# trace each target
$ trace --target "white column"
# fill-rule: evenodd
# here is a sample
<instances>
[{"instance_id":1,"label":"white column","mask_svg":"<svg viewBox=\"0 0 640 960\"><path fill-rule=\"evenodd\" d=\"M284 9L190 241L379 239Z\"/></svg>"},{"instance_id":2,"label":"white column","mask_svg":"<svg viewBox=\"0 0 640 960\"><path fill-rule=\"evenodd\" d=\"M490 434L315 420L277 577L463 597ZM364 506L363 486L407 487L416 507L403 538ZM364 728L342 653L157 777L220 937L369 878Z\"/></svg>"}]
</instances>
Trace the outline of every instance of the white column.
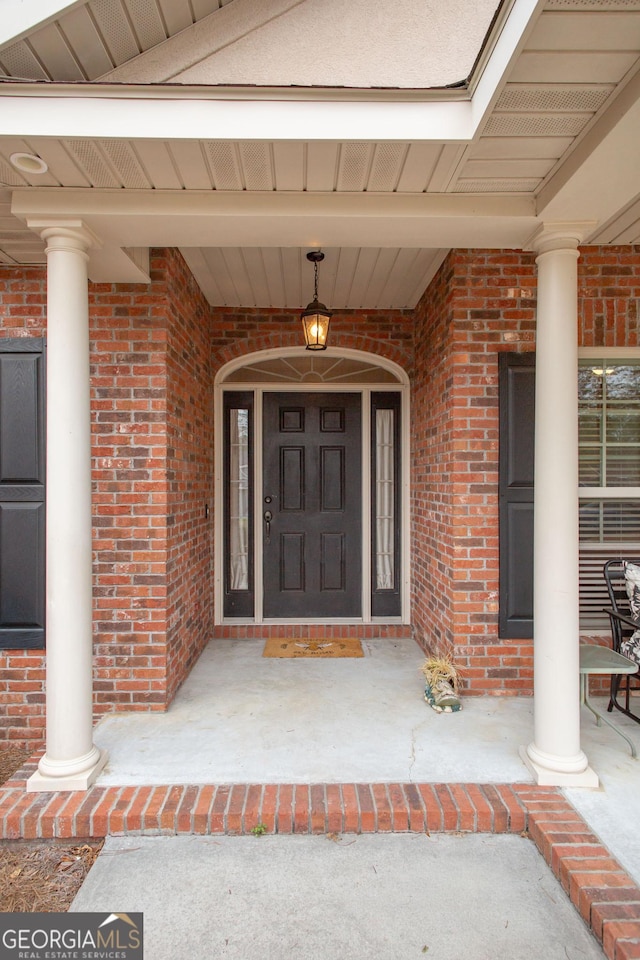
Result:
<instances>
[{"instance_id":1,"label":"white column","mask_svg":"<svg viewBox=\"0 0 640 960\"><path fill-rule=\"evenodd\" d=\"M88 789L107 759L92 742L92 551L91 456L87 250L98 241L80 220L28 222L47 242L47 361L46 594L46 751L27 787L28 791Z\"/></svg>"},{"instance_id":2,"label":"white column","mask_svg":"<svg viewBox=\"0 0 640 960\"><path fill-rule=\"evenodd\" d=\"M522 755L539 784L598 786L598 780L580 746L579 644L578 443L577 268L580 225L563 224L543 228L532 243L537 254L538 280L536 355L534 515L534 739Z\"/></svg>"}]
</instances>

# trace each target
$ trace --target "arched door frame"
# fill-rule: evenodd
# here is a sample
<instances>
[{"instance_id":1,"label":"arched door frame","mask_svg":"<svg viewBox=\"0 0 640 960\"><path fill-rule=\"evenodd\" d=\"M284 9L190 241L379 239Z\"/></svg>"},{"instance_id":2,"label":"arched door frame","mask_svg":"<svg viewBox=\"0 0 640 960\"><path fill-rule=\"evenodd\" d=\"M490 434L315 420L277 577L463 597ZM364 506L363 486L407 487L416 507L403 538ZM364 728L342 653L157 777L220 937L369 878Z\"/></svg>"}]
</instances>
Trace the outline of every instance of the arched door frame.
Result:
<instances>
[{"instance_id":1,"label":"arched door frame","mask_svg":"<svg viewBox=\"0 0 640 960\"><path fill-rule=\"evenodd\" d=\"M354 392L362 396L362 464L363 579L362 616L354 622L377 622L371 615L370 575L371 569L371 504L370 481L371 446L370 416L372 391L392 391L401 394L401 595L402 615L390 622L410 623L410 412L409 379L404 370L393 361L360 350L335 348L323 356L360 362L386 373L378 382L374 379L327 382L316 378L297 381L247 379L239 382L229 378L237 371L265 361L309 357L304 347L285 347L251 353L230 361L217 372L214 383L215 429L215 512L215 623L223 624L291 622L263 619L262 550L262 524L256 522L254 543L255 595L255 616L249 619L223 617L224 523L223 468L223 392L234 390L251 391L254 395L254 455L253 462L254 516L261 516L262 436L262 397L265 392ZM324 621L314 618L304 622L346 622L338 620Z\"/></svg>"}]
</instances>

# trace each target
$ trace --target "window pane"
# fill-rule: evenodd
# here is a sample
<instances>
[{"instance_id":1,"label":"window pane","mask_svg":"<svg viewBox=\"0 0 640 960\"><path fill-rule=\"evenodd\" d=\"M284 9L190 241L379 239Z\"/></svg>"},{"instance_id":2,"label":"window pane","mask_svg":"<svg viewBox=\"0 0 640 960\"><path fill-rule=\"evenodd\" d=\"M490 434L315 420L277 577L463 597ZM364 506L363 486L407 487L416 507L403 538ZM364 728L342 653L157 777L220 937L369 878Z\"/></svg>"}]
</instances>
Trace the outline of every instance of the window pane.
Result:
<instances>
[{"instance_id":1,"label":"window pane","mask_svg":"<svg viewBox=\"0 0 640 960\"><path fill-rule=\"evenodd\" d=\"M579 410L579 431L581 443L600 443L602 440L602 418L599 410L590 408L584 408Z\"/></svg>"},{"instance_id":2,"label":"window pane","mask_svg":"<svg viewBox=\"0 0 640 960\"><path fill-rule=\"evenodd\" d=\"M602 486L601 452L600 448L588 447L581 447L579 451L579 482L581 486Z\"/></svg>"},{"instance_id":3,"label":"window pane","mask_svg":"<svg viewBox=\"0 0 640 960\"><path fill-rule=\"evenodd\" d=\"M640 437L640 406L630 404L626 410L608 409L605 423L607 440L616 443L629 443L638 444Z\"/></svg>"},{"instance_id":4,"label":"window pane","mask_svg":"<svg viewBox=\"0 0 640 960\"><path fill-rule=\"evenodd\" d=\"M607 452L607 468L606 473L608 486L640 486L640 447L608 447Z\"/></svg>"},{"instance_id":5,"label":"window pane","mask_svg":"<svg viewBox=\"0 0 640 960\"><path fill-rule=\"evenodd\" d=\"M581 486L640 486L640 363L621 364L589 361L582 361L578 377L580 466L579 481Z\"/></svg>"},{"instance_id":6,"label":"window pane","mask_svg":"<svg viewBox=\"0 0 640 960\"><path fill-rule=\"evenodd\" d=\"M601 401L602 397L603 383L603 369L595 364L592 366L580 366L578 374L578 395L580 401L595 400Z\"/></svg>"},{"instance_id":7,"label":"window pane","mask_svg":"<svg viewBox=\"0 0 640 960\"><path fill-rule=\"evenodd\" d=\"M230 570L229 585L231 590L246 590L249 586L248 566L249 520L249 411L245 409L231 409L229 413L230 419L230 429L229 512L229 530Z\"/></svg>"},{"instance_id":8,"label":"window pane","mask_svg":"<svg viewBox=\"0 0 640 960\"><path fill-rule=\"evenodd\" d=\"M376 507L375 511L376 533L376 590L393 589L395 572L394 563L395 518L394 513L395 492L394 483L394 410L376 409Z\"/></svg>"},{"instance_id":9,"label":"window pane","mask_svg":"<svg viewBox=\"0 0 640 960\"><path fill-rule=\"evenodd\" d=\"M609 400L633 400L637 401L640 397L640 365L608 365L605 371L605 379L606 393Z\"/></svg>"},{"instance_id":10,"label":"window pane","mask_svg":"<svg viewBox=\"0 0 640 960\"><path fill-rule=\"evenodd\" d=\"M630 499L628 500L584 500L580 502L579 515L580 543L640 543L640 500Z\"/></svg>"}]
</instances>

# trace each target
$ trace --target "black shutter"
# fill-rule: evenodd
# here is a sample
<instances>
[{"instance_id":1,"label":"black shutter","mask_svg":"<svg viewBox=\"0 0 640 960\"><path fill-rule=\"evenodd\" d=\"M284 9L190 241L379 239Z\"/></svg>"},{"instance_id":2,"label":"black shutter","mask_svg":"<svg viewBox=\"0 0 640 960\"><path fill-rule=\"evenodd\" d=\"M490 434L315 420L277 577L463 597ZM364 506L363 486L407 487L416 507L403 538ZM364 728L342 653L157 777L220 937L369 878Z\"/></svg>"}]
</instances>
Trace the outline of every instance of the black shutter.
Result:
<instances>
[{"instance_id":1,"label":"black shutter","mask_svg":"<svg viewBox=\"0 0 640 960\"><path fill-rule=\"evenodd\" d=\"M500 593L499 626L500 636L507 639L529 638L533 636L533 522L535 354L499 353L499 431L500 443L499 466L499 507Z\"/></svg>"},{"instance_id":2,"label":"black shutter","mask_svg":"<svg viewBox=\"0 0 640 960\"><path fill-rule=\"evenodd\" d=\"M45 586L45 520L44 483L45 445L44 422L45 405L44 390L44 341L39 338L0 339L0 648L44 648Z\"/></svg>"}]
</instances>

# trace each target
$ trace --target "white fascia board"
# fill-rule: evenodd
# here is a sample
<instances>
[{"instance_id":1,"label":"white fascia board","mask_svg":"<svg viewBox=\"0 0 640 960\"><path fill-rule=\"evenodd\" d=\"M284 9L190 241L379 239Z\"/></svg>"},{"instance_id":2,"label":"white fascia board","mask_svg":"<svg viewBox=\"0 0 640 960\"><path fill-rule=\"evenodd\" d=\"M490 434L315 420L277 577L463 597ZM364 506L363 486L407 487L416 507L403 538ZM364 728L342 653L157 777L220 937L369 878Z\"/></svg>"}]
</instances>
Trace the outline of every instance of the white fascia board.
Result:
<instances>
[{"instance_id":1,"label":"white fascia board","mask_svg":"<svg viewBox=\"0 0 640 960\"><path fill-rule=\"evenodd\" d=\"M502 85L506 81L512 65L524 46L527 38L531 32L546 3L546 0L515 0L491 52L482 69L479 77L474 77L474 85L472 89L473 121L476 130L493 105Z\"/></svg>"},{"instance_id":2,"label":"white fascia board","mask_svg":"<svg viewBox=\"0 0 640 960\"><path fill-rule=\"evenodd\" d=\"M12 213L24 220L39 216L58 216L77 217L84 213L101 215L106 218L123 214L169 216L183 213L190 217L207 218L213 216L289 216L304 217L312 213L322 216L361 217L390 215L419 219L426 216L453 217L528 217L534 215L535 200L527 196L515 197L503 195L364 193L340 193L279 191L216 191L87 189L45 187L17 189L13 191Z\"/></svg>"},{"instance_id":3,"label":"white fascia board","mask_svg":"<svg viewBox=\"0 0 640 960\"><path fill-rule=\"evenodd\" d=\"M123 99L116 97L57 97L0 96L0 136L106 139L131 139L311 141L326 140L379 142L384 140L413 142L428 141L466 142L473 134L470 102L356 102L159 99Z\"/></svg>"},{"instance_id":4,"label":"white fascia board","mask_svg":"<svg viewBox=\"0 0 640 960\"><path fill-rule=\"evenodd\" d=\"M12 212L22 220L38 217L81 217L107 246L280 246L427 247L480 246L486 248L498 246L520 247L535 228L534 205L531 198L471 197L464 195L333 194L220 192L64 190L46 188L13 192Z\"/></svg>"},{"instance_id":5,"label":"white fascia board","mask_svg":"<svg viewBox=\"0 0 640 960\"><path fill-rule=\"evenodd\" d=\"M87 0L0 0L0 48L15 42L22 38L37 28L42 27L53 20L68 12L74 7L82 5Z\"/></svg>"}]
</instances>

